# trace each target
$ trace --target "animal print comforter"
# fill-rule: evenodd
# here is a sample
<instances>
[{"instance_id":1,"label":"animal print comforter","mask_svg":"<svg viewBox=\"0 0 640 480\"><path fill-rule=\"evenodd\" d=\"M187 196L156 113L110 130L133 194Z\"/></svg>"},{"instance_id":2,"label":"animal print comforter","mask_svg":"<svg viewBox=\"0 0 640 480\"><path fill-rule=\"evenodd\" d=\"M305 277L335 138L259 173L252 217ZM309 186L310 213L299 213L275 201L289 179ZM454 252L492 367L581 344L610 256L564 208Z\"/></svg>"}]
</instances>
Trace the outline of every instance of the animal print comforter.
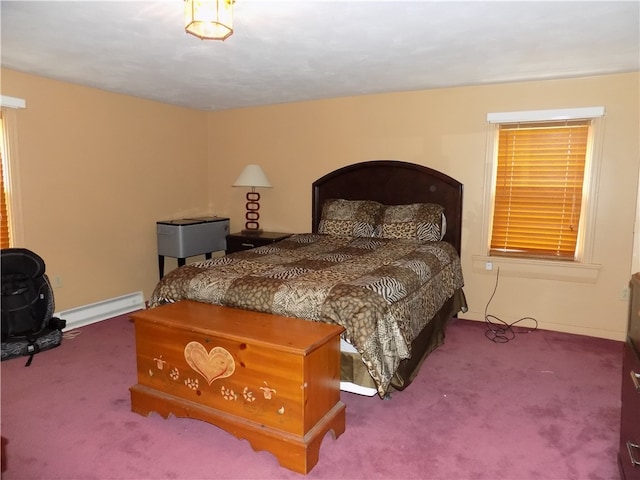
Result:
<instances>
[{"instance_id":1,"label":"animal print comforter","mask_svg":"<svg viewBox=\"0 0 640 480\"><path fill-rule=\"evenodd\" d=\"M298 234L276 243L184 266L172 271L159 282L150 299L150 308L186 299L342 325L345 329L343 337L357 349L376 384L380 396L384 396L400 361L411 356L411 342L441 307L463 284L460 260L453 246L444 242L421 243L411 240L342 237L317 234Z\"/></svg>"}]
</instances>

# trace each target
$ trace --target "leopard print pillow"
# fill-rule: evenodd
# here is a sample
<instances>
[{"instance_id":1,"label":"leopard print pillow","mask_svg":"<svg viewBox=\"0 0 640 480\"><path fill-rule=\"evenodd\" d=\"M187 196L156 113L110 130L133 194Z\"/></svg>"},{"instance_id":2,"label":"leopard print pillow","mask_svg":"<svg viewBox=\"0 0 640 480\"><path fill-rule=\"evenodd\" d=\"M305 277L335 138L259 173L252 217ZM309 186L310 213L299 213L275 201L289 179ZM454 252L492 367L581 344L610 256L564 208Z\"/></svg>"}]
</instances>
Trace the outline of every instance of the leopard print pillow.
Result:
<instances>
[{"instance_id":1,"label":"leopard print pillow","mask_svg":"<svg viewBox=\"0 0 640 480\"><path fill-rule=\"evenodd\" d=\"M326 201L323 206L321 217L318 228L318 233L338 236L359 237L379 237L379 225L382 213L383 205L374 201L358 200L332 199Z\"/></svg>"},{"instance_id":2,"label":"leopard print pillow","mask_svg":"<svg viewBox=\"0 0 640 480\"><path fill-rule=\"evenodd\" d=\"M382 215L380 231L383 238L398 239L413 239L421 241L441 241L443 234L443 215L444 209L442 206L435 204L418 203L416 204L385 206Z\"/></svg>"}]
</instances>

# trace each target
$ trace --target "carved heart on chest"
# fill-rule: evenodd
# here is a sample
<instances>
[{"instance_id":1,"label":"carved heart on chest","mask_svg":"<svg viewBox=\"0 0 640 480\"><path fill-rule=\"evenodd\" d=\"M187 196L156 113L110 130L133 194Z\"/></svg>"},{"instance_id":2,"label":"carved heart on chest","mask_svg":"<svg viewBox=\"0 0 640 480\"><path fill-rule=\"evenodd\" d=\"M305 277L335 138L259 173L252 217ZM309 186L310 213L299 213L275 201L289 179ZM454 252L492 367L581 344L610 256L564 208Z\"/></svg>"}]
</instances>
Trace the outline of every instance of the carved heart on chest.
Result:
<instances>
[{"instance_id":1,"label":"carved heart on chest","mask_svg":"<svg viewBox=\"0 0 640 480\"><path fill-rule=\"evenodd\" d=\"M228 377L234 373L235 369L235 363L231 354L225 349L221 347L213 347L209 353L204 346L198 342L194 341L186 345L184 351L184 355L187 362L190 367L205 378L209 385L217 379Z\"/></svg>"}]
</instances>

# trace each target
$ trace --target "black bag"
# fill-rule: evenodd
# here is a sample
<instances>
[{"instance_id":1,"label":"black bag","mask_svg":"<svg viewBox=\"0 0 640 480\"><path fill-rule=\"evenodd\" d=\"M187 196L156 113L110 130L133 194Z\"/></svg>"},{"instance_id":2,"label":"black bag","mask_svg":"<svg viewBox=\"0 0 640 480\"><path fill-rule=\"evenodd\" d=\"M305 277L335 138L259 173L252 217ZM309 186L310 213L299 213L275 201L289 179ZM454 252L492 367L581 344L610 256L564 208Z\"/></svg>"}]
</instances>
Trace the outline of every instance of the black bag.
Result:
<instances>
[{"instance_id":1,"label":"black bag","mask_svg":"<svg viewBox=\"0 0 640 480\"><path fill-rule=\"evenodd\" d=\"M66 321L54 317L54 300L52 288L45 272L45 264L41 257L27 249L10 248L0 251L1 267L1 341L1 360L23 355L29 356L26 366L30 365L34 354L59 346L62 340L62 330L66 325Z\"/></svg>"}]
</instances>

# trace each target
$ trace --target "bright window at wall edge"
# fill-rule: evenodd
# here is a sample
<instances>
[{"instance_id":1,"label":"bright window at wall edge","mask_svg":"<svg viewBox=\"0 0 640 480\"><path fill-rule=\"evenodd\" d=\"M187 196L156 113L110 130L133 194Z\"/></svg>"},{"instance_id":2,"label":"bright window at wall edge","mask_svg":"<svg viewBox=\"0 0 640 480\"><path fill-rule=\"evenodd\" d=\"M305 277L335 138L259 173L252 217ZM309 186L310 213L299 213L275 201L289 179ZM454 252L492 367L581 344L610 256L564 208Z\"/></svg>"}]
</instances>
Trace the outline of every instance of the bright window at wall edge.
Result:
<instances>
[{"instance_id":1,"label":"bright window at wall edge","mask_svg":"<svg viewBox=\"0 0 640 480\"><path fill-rule=\"evenodd\" d=\"M486 116L489 123L487 168L492 170L484 177L488 180L485 186L485 229L483 237L487 242L484 248L488 257L495 259L513 259L538 260L542 263L590 263L596 202L595 195L600 162L600 149L604 107L590 107L584 108L519 112L490 113Z\"/></svg>"},{"instance_id":2,"label":"bright window at wall edge","mask_svg":"<svg viewBox=\"0 0 640 480\"><path fill-rule=\"evenodd\" d=\"M0 111L0 249L11 248L11 241L9 219L9 204L7 200L7 191L5 177L6 170L4 164L6 156L4 146L4 134L2 114Z\"/></svg>"}]
</instances>

